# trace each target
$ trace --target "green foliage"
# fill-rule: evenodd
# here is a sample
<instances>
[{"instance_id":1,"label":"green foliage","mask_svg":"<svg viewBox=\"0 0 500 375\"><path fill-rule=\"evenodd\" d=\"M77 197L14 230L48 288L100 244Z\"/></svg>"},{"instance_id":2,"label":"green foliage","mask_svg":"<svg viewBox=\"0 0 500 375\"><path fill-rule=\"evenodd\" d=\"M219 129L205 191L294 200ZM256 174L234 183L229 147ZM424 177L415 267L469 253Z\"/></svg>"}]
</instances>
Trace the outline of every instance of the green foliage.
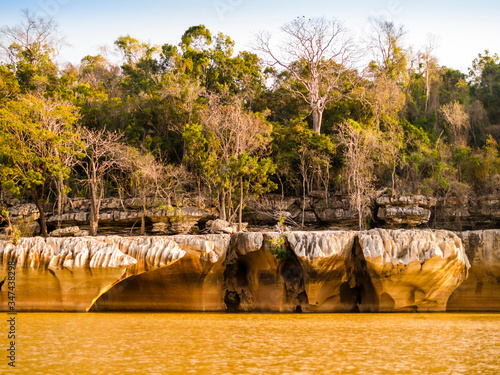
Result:
<instances>
[{"instance_id":1,"label":"green foliage","mask_svg":"<svg viewBox=\"0 0 500 375\"><path fill-rule=\"evenodd\" d=\"M15 245L17 245L19 241L22 236L22 232L21 231L18 227L14 225L13 228L12 239L12 243Z\"/></svg>"},{"instance_id":2,"label":"green foliage","mask_svg":"<svg viewBox=\"0 0 500 375\"><path fill-rule=\"evenodd\" d=\"M47 178L58 176L68 177L70 171L65 160L66 155L78 155L78 137L73 130L73 126L77 119L75 107L62 102L58 102L30 95L24 95L19 100L11 101L0 109L0 172L2 185L15 194L20 194L23 189L30 189L37 185L43 185Z\"/></svg>"},{"instance_id":3,"label":"green foliage","mask_svg":"<svg viewBox=\"0 0 500 375\"><path fill-rule=\"evenodd\" d=\"M417 63L411 64L402 39L405 30L382 20L375 21L381 50L362 74L353 69L342 69L335 59L309 61L297 53L281 71L278 65L266 66L255 53L244 51L234 53L235 43L228 35L213 33L203 25L189 27L177 44L152 45L127 35L118 37L114 45L123 57L120 66L106 59L105 55L85 56L78 67L69 66L61 69L55 61L58 45L57 30L52 22L25 14L29 29L3 27L1 31L9 63L0 63L0 182L3 188L26 198L29 194L43 201L51 197L56 181L65 181L59 193L88 197L90 190L77 184L83 172L81 165L70 170L71 160L80 156L82 144L75 129L117 131L124 134L126 143L137 151L127 156L131 165L138 161L136 154L146 155L162 167L167 176L162 182L162 197L168 200L167 209L173 209L169 198L185 190L216 198L221 211L226 211L228 219L251 197L256 197L280 187L283 195L306 195L317 190L346 192L351 182L346 174L350 161L339 130L344 122L349 125L362 142L369 138L377 144L377 152L371 152L363 166L368 166L360 176L375 184L367 190L384 186L411 192L421 191L442 196L496 191L500 174L499 150L500 132L500 62L497 55L486 50L473 61L468 75L453 69L438 66L436 59L422 51L415 54ZM104 177L103 194L153 195L160 194L152 188L158 181L144 177L136 166L120 171L110 169ZM464 126L463 143L453 142L454 131L444 119L441 109L450 103L458 103L463 110ZM324 102L315 102L324 110L320 134L313 131L309 92L304 82L318 83L318 96L327 95ZM309 23L298 20L287 25L301 28ZM330 71L319 81L312 80L316 68L319 75ZM47 30L47 38L37 38L40 30Z\"/></svg>"},{"instance_id":4,"label":"green foliage","mask_svg":"<svg viewBox=\"0 0 500 375\"><path fill-rule=\"evenodd\" d=\"M276 256L277 259L282 262L286 260L291 254L290 250L286 247L284 237L280 237L269 240L272 246L272 247L270 251L272 255Z\"/></svg>"},{"instance_id":5,"label":"green foliage","mask_svg":"<svg viewBox=\"0 0 500 375\"><path fill-rule=\"evenodd\" d=\"M240 196L242 191L244 197L257 197L266 192L273 190L276 186L269 178L275 171L275 166L269 158L263 157L262 153L269 142L270 125L261 115L243 111L239 103L227 105L217 102L211 104L211 108L205 112L203 119L204 124L198 124L186 125L183 134L187 153L186 158L203 183L215 197L219 197L222 201L219 208L221 212L225 212L227 207L229 215L234 212L236 202L234 198ZM239 201L238 205L244 206L244 201Z\"/></svg>"},{"instance_id":6,"label":"green foliage","mask_svg":"<svg viewBox=\"0 0 500 375\"><path fill-rule=\"evenodd\" d=\"M277 172L283 188L286 184L287 193L299 194L302 189L302 185L301 181L306 180L310 190L325 190L325 185L329 188L331 181L331 161L336 157L336 149L335 144L331 136L324 134L317 133L311 130L305 122L297 119L294 119L284 125L278 124L274 127L273 136L273 159L277 166Z\"/></svg>"}]
</instances>

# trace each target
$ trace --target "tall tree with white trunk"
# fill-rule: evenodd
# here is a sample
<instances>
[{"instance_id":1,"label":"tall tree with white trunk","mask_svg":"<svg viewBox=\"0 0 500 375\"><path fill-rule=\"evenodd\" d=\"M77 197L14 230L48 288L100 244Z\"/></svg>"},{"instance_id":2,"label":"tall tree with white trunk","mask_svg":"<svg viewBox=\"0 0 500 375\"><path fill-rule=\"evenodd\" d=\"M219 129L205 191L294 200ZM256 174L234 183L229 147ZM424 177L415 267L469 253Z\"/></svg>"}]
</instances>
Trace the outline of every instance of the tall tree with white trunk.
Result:
<instances>
[{"instance_id":1,"label":"tall tree with white trunk","mask_svg":"<svg viewBox=\"0 0 500 375\"><path fill-rule=\"evenodd\" d=\"M346 72L352 68L355 59L352 39L342 23L334 19L330 20L323 18L309 18L299 17L291 22L284 25L281 29L285 35L279 47L275 49L271 44L271 34L263 32L257 35L256 49L268 56L270 65L279 67L290 73L298 85L291 85L290 88L295 95L305 101L310 108L313 121L313 130L319 134L321 130L323 113L328 103L340 98L345 85L343 78Z\"/></svg>"}]
</instances>

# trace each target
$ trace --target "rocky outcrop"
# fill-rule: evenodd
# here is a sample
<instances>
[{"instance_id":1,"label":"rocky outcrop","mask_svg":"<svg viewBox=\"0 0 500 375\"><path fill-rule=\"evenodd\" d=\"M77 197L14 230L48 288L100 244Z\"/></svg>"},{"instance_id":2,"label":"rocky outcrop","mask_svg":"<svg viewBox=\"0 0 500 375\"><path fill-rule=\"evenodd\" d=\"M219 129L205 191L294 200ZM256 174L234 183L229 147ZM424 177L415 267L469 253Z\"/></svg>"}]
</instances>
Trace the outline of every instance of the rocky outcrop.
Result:
<instances>
[{"instance_id":1,"label":"rocky outcrop","mask_svg":"<svg viewBox=\"0 0 500 375\"><path fill-rule=\"evenodd\" d=\"M25 236L29 236L38 235L40 232L40 226L37 220L39 219L40 215L38 210L35 204L27 204L17 204L14 206L9 208L9 215L12 225L16 226L21 232ZM16 199L13 203L19 203Z\"/></svg>"},{"instance_id":2,"label":"rocky outcrop","mask_svg":"<svg viewBox=\"0 0 500 375\"><path fill-rule=\"evenodd\" d=\"M181 206L169 206L158 200L151 199L145 204L148 208L145 215L146 233L162 235L183 234L195 232L208 220L217 217L212 210ZM142 201L134 198L126 199L109 198L102 200L100 212L98 234L139 234L143 212ZM54 204L44 204L46 222L50 235L55 237L74 236L83 236L88 235L90 215L90 200L74 198L68 200L59 214ZM40 230L38 210L34 204L20 204L17 200L13 200L16 205L8 207L12 224L21 230L22 236L30 236L39 234Z\"/></svg>"},{"instance_id":3,"label":"rocky outcrop","mask_svg":"<svg viewBox=\"0 0 500 375\"><path fill-rule=\"evenodd\" d=\"M500 230L471 231L464 232L457 234L462 238L467 256L470 261L471 265L468 279L461 284L453 293L448 300L447 311L500 311Z\"/></svg>"},{"instance_id":4,"label":"rocky outcrop","mask_svg":"<svg viewBox=\"0 0 500 375\"><path fill-rule=\"evenodd\" d=\"M214 265L221 264L229 241L229 236L214 236L133 237L108 236L104 237L66 238L33 238L21 239L17 245L0 240L0 274L7 276L8 262L16 262L16 280L15 287L17 311L77 311L118 309L124 310L147 309L175 309L176 305L183 309L203 310L203 306L209 306L209 310L221 310L220 288L223 269L213 273ZM6 286L1 289L1 310L7 311L8 294ZM203 288L204 285L218 284L219 288ZM211 297L213 289L217 294Z\"/></svg>"},{"instance_id":5,"label":"rocky outcrop","mask_svg":"<svg viewBox=\"0 0 500 375\"><path fill-rule=\"evenodd\" d=\"M222 292L224 269L223 265L229 244L230 235L218 235L190 236L179 235L166 237L138 237L129 239L113 236L105 240L118 244L122 251L138 260L137 264L127 270L127 277L119 282L98 298L92 306L91 311L130 311L139 310L162 311L224 311Z\"/></svg>"},{"instance_id":6,"label":"rocky outcrop","mask_svg":"<svg viewBox=\"0 0 500 375\"><path fill-rule=\"evenodd\" d=\"M404 196L406 195L394 196L390 196L386 194L377 197L376 202L378 206L377 219L384 221L389 227L395 227L399 228L404 227L414 227L428 223L431 216L431 207L436 206L436 200L437 199L420 195Z\"/></svg>"},{"instance_id":7,"label":"rocky outcrop","mask_svg":"<svg viewBox=\"0 0 500 375\"><path fill-rule=\"evenodd\" d=\"M16 261L16 306L18 311L114 311L118 310L201 311L343 312L360 311L443 311L447 308L458 310L471 303L498 311L499 279L499 230L463 234L464 247L460 238L450 231L376 229L364 232L346 231L312 232L254 232L230 234L186 235L139 237L105 236L101 237L31 238L21 239L17 245L0 240L0 275L6 275L7 261ZM467 255L472 259L471 283L459 287L467 275L468 264ZM7 293L5 285L1 290L1 309L6 310Z\"/></svg>"},{"instance_id":8,"label":"rocky outcrop","mask_svg":"<svg viewBox=\"0 0 500 375\"><path fill-rule=\"evenodd\" d=\"M333 311L351 311L356 309L356 301L345 292L355 287L353 249L357 232L336 231L338 232L292 232L286 234L290 248L299 261L304 277L304 291L307 298L307 304L302 304L301 309L308 312Z\"/></svg>"},{"instance_id":9,"label":"rocky outcrop","mask_svg":"<svg viewBox=\"0 0 500 375\"><path fill-rule=\"evenodd\" d=\"M290 311L286 298L284 281L279 268L280 264L276 257L272 254L270 246L281 236L277 233L238 233L231 238L231 245L225 263L223 291L225 309L229 311Z\"/></svg>"},{"instance_id":10,"label":"rocky outcrop","mask_svg":"<svg viewBox=\"0 0 500 375\"><path fill-rule=\"evenodd\" d=\"M495 229L500 227L500 196L497 194L474 196L452 196L438 199L437 204L430 221L434 228L445 228L457 231L488 229Z\"/></svg>"},{"instance_id":11,"label":"rocky outcrop","mask_svg":"<svg viewBox=\"0 0 500 375\"><path fill-rule=\"evenodd\" d=\"M362 252L362 256L378 299L378 304L374 310L386 312L395 311L445 311L448 299L451 294L467 277L467 271L470 266L460 239L456 234L448 231L413 230L389 230L378 229L360 233L359 242Z\"/></svg>"},{"instance_id":12,"label":"rocky outcrop","mask_svg":"<svg viewBox=\"0 0 500 375\"><path fill-rule=\"evenodd\" d=\"M118 280L122 278L126 269L138 261L125 254L115 244L108 244L98 239L90 238L55 239L50 238L44 239L36 237L34 238L21 238L17 246L5 241L0 241L0 273L2 279L7 276L8 262L15 262L17 266L14 291L17 311L84 311L91 306L95 298L105 291ZM5 283L1 290L1 309L6 312L8 300L7 287Z\"/></svg>"},{"instance_id":13,"label":"rocky outcrop","mask_svg":"<svg viewBox=\"0 0 500 375\"><path fill-rule=\"evenodd\" d=\"M338 227L355 229L358 224L358 216L357 211L351 208L348 197L330 193L327 197L324 191L312 191L310 195L304 198L282 197L279 195L267 195L259 199L249 203L244 214L244 220L254 225L275 225L280 217L285 218L287 224L301 224L303 221L305 225L315 227Z\"/></svg>"}]
</instances>

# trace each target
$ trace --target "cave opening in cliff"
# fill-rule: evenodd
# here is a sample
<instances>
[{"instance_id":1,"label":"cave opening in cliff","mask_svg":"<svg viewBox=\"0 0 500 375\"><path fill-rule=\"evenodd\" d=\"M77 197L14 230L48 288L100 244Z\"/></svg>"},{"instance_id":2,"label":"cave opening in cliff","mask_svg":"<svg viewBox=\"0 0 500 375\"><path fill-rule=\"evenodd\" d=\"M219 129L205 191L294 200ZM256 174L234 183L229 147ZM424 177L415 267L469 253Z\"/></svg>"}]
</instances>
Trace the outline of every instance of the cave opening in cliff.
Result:
<instances>
[{"instance_id":1,"label":"cave opening in cliff","mask_svg":"<svg viewBox=\"0 0 500 375\"><path fill-rule=\"evenodd\" d=\"M227 311L231 312L235 312L240 310L239 309L241 301L239 294L237 292L233 291L226 290L224 298L224 302L226 306Z\"/></svg>"},{"instance_id":2,"label":"cave opening in cliff","mask_svg":"<svg viewBox=\"0 0 500 375\"><path fill-rule=\"evenodd\" d=\"M302 312L302 306L308 303L308 297L304 285L304 272L298 260L294 254L291 251L290 254L280 266L280 273L283 279L285 290L285 299L287 304L292 307L292 311L299 313Z\"/></svg>"},{"instance_id":3,"label":"cave opening in cliff","mask_svg":"<svg viewBox=\"0 0 500 375\"><path fill-rule=\"evenodd\" d=\"M248 288L247 272L248 272L247 266L239 260L234 263L227 265L224 271L224 281L226 286L226 290L224 294L224 303L228 312L236 312L241 310L241 305L244 294L244 289Z\"/></svg>"},{"instance_id":4,"label":"cave opening in cliff","mask_svg":"<svg viewBox=\"0 0 500 375\"><path fill-rule=\"evenodd\" d=\"M365 312L373 312L378 311L379 305L379 300L367 268L367 263L357 237L355 241L352 252L352 256L354 261L354 274L355 286L347 288L347 286L341 287L341 300L343 298L347 300L351 299L355 302L354 311Z\"/></svg>"}]
</instances>

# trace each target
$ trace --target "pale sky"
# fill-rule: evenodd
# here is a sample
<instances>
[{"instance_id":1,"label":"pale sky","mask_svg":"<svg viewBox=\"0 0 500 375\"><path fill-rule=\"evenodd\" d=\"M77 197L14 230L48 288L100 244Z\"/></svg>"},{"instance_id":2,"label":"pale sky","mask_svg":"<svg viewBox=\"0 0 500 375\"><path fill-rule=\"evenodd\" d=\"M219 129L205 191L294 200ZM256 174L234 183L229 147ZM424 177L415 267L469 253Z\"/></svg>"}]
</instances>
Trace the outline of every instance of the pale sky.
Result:
<instances>
[{"instance_id":1,"label":"pale sky","mask_svg":"<svg viewBox=\"0 0 500 375\"><path fill-rule=\"evenodd\" d=\"M51 16L57 21L60 30L69 45L61 50L61 59L76 64L86 55L99 53L99 46L112 46L114 41L120 36L128 34L137 39L157 44L178 44L184 31L191 26L205 24L213 33L222 32L230 36L236 43L236 50L249 49L255 32L265 30L276 33L282 25L298 16L335 18L342 21L356 35L361 36L366 29L369 17L382 16L395 23L404 25L408 32L405 41L416 49L420 49L425 44L428 34L437 35L440 44L434 53L440 64L466 72L475 57L486 49L500 54L500 0L453 1L425 0L309 0L305 1L289 0L192 0L176 1L144 0L140 1L116 0L0 0L0 25L14 25L20 22L22 8L44 16Z\"/></svg>"}]
</instances>

